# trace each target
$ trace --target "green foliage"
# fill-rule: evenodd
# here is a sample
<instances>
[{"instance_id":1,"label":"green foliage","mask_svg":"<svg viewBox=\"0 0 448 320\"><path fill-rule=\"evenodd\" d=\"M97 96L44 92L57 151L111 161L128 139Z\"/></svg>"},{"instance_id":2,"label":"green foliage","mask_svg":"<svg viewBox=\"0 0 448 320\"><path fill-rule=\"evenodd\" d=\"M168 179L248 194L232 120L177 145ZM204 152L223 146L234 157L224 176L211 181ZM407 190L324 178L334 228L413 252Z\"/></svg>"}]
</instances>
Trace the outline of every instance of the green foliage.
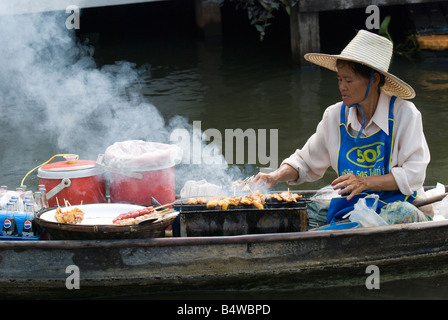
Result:
<instances>
[{"instance_id":1,"label":"green foliage","mask_svg":"<svg viewBox=\"0 0 448 320\"><path fill-rule=\"evenodd\" d=\"M225 1L232 2L236 3L236 9L246 10L248 14L248 18L250 22L256 29L260 35L260 41L264 41L263 40L266 34L266 28L271 25L271 21L275 18L274 13L280 10L285 10L289 14L291 13L291 9L300 1L298 0L208 0L222 5Z\"/></svg>"},{"instance_id":2,"label":"green foliage","mask_svg":"<svg viewBox=\"0 0 448 320\"><path fill-rule=\"evenodd\" d=\"M412 60L414 56L418 53L418 45L416 37L414 33L410 31L408 35L406 36L405 40L399 43L394 44L394 54L406 57L407 59ZM379 29L378 34L383 36L390 40L393 44L394 43L390 35L388 30L391 19L391 16L386 16L382 22Z\"/></svg>"}]
</instances>

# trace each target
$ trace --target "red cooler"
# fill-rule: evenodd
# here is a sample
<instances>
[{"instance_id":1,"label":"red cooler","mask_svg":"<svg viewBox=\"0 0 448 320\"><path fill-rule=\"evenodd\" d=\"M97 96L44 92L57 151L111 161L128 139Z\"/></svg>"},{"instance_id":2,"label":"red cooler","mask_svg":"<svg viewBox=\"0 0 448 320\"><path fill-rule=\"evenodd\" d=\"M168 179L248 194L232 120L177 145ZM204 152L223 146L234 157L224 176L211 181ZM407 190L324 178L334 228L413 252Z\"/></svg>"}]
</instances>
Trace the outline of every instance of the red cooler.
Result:
<instances>
[{"instance_id":1,"label":"red cooler","mask_svg":"<svg viewBox=\"0 0 448 320\"><path fill-rule=\"evenodd\" d=\"M107 167L113 168L110 173L109 185L111 202L115 202L128 203L140 205L152 205L152 197L162 204L172 203L175 199L175 175L174 166L181 161L182 155L182 151L178 146L138 140L132 140L128 141L116 143L108 148L103 156ZM120 174L120 171L124 172L131 172L140 177L134 177L124 174Z\"/></svg>"},{"instance_id":2,"label":"red cooler","mask_svg":"<svg viewBox=\"0 0 448 320\"><path fill-rule=\"evenodd\" d=\"M83 203L83 204L92 203L106 203L106 184L103 169L96 166L94 160L79 160L74 163L70 163L66 161L55 162L46 165L38 169L39 184L45 185L47 193L48 201L50 207L57 205L57 201L63 207L65 199L72 205Z\"/></svg>"}]
</instances>

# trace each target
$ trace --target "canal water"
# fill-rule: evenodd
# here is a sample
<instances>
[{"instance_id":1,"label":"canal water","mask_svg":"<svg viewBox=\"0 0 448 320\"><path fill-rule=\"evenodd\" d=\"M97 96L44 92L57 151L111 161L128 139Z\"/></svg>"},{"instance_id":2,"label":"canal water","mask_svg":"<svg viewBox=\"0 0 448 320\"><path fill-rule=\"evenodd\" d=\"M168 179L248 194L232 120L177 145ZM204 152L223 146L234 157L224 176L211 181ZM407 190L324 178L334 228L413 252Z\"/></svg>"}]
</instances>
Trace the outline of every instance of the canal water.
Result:
<instances>
[{"instance_id":1,"label":"canal water","mask_svg":"<svg viewBox=\"0 0 448 320\"><path fill-rule=\"evenodd\" d=\"M114 142L135 139L172 143L181 140L172 133L178 128L191 135L190 143L184 144L191 157L175 168L178 172L176 188L178 193L186 180L205 180L218 183L255 174L262 167L274 167L306 142L315 129L326 107L340 100L334 73L317 67L292 65L288 43L283 36L277 41L268 38L263 44L258 41L256 33L232 34L219 39L205 41L195 33L183 32L161 36L136 34L116 39L92 33L82 36L87 45L80 45L65 26L66 13L1 17L0 39L7 44L1 47L0 101L2 138L0 142L0 183L13 188L17 187L27 172L56 154L76 153L83 159L94 159ZM444 183L448 174L445 122L448 116L448 70L447 59L408 60L396 55L391 71L416 88L417 96L413 101L422 113L425 131L432 157L427 173L426 184ZM211 142L220 144L227 163L204 147L210 142L204 137L194 135L193 123L204 132L215 132ZM244 140L242 146L225 133L238 131L255 133L255 140ZM330 183L335 176L333 170L329 169L327 175L320 181L297 187L307 189L320 188ZM32 187L38 185L35 171L24 182ZM200 161L193 161L193 152L198 144L202 144ZM210 154L214 155L220 165L212 165L206 158ZM259 143L266 143L265 150Z\"/></svg>"},{"instance_id":2,"label":"canal water","mask_svg":"<svg viewBox=\"0 0 448 320\"><path fill-rule=\"evenodd\" d=\"M185 181L205 179L210 182L219 183L252 175L262 167L273 167L302 146L314 131L326 107L340 100L335 73L317 67L292 65L288 43L282 38L259 43L256 33L233 33L222 38L205 40L190 32L171 33L167 36L137 34L105 39L100 33L83 34L90 42L79 43L65 25L67 14L62 13L0 17L0 131L0 184L13 188L17 187L27 172L59 153L78 153L81 159L94 159L114 142L135 139L172 143L172 132L178 129L191 134L191 151L195 143L200 143L203 156L198 163L187 162L176 167L176 192L180 191ZM448 122L448 61L436 56L430 58L412 61L396 55L390 71L413 86L417 94L413 101L422 113L425 133L431 152L431 162L427 171L426 185L448 184L448 132L445 127ZM256 132L257 144L244 144L245 157L243 163L238 163L237 159L220 164L207 164L206 137L195 137L193 123L203 131L213 129L222 134L221 145L226 143L226 130L252 130ZM322 180L296 187L300 189L316 189L326 186L336 177L331 168ZM39 182L35 171L24 182L34 190ZM266 150L260 150L260 141L267 143ZM248 154L255 155L255 161L249 163ZM339 48L329 53L339 53ZM270 142L272 136L278 138Z\"/></svg>"}]
</instances>

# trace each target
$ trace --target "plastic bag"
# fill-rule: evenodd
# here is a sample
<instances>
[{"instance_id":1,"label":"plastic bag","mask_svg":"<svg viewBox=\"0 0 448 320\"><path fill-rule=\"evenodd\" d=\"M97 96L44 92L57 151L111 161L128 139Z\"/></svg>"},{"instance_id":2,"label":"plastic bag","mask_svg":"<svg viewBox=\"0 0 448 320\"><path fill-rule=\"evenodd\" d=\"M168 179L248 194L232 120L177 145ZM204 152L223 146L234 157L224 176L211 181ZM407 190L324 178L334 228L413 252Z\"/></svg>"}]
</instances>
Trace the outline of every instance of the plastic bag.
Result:
<instances>
[{"instance_id":1,"label":"plastic bag","mask_svg":"<svg viewBox=\"0 0 448 320\"><path fill-rule=\"evenodd\" d=\"M339 196L338 194L331 185L329 185L324 187L319 190L310 198L311 202L307 206L307 212L309 220L309 228L316 228L327 224L327 214L330 203L332 198Z\"/></svg>"},{"instance_id":2,"label":"plastic bag","mask_svg":"<svg viewBox=\"0 0 448 320\"><path fill-rule=\"evenodd\" d=\"M405 201L396 201L386 205L386 206L381 209L380 216L389 224L411 223L416 222L429 221L428 217L421 211L416 207L410 203Z\"/></svg>"},{"instance_id":3,"label":"plastic bag","mask_svg":"<svg viewBox=\"0 0 448 320\"><path fill-rule=\"evenodd\" d=\"M434 220L443 220L448 219L448 196L445 196L442 201L439 202L434 205Z\"/></svg>"},{"instance_id":4,"label":"plastic bag","mask_svg":"<svg viewBox=\"0 0 448 320\"><path fill-rule=\"evenodd\" d=\"M379 226L389 224L381 217L380 217L376 211L377 206L379 197L377 194L372 194L360 199L354 206L354 210L350 212L349 220L353 222L358 222L363 227ZM374 201L373 205L369 207L367 203L367 199L373 199Z\"/></svg>"},{"instance_id":5,"label":"plastic bag","mask_svg":"<svg viewBox=\"0 0 448 320\"><path fill-rule=\"evenodd\" d=\"M189 180L185 184L180 193L181 198L196 197L200 196L203 197L216 197L222 194L222 187L217 185L212 184L204 180L197 181Z\"/></svg>"},{"instance_id":6,"label":"plastic bag","mask_svg":"<svg viewBox=\"0 0 448 320\"><path fill-rule=\"evenodd\" d=\"M138 172L143 171L151 171L169 168L181 162L183 153L182 149L175 145L164 144L155 142L148 142L140 140L129 140L127 141L115 143L107 148L104 154L104 160L106 165L115 168Z\"/></svg>"},{"instance_id":7,"label":"plastic bag","mask_svg":"<svg viewBox=\"0 0 448 320\"><path fill-rule=\"evenodd\" d=\"M339 196L338 192L330 185L329 185L322 188L315 193L310 199L311 200L320 202L322 206L326 206L328 207L330 203L332 198L337 197Z\"/></svg>"}]
</instances>

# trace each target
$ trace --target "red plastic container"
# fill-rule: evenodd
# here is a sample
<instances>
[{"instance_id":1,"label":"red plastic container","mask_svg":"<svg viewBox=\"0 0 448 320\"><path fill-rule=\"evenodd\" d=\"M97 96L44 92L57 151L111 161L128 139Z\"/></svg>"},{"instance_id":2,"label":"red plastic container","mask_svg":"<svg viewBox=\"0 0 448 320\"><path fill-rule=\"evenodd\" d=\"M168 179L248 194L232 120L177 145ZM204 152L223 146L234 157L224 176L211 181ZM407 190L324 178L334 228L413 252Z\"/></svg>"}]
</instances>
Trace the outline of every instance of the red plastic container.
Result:
<instances>
[{"instance_id":1,"label":"red plastic container","mask_svg":"<svg viewBox=\"0 0 448 320\"><path fill-rule=\"evenodd\" d=\"M50 207L57 205L57 201L63 207L65 199L73 205L83 203L83 204L92 203L105 203L107 199L106 196L106 183L103 169L96 167L94 160L79 160L74 163L69 163L65 161L56 162L48 164L38 169L39 184L45 185L48 194L56 187L62 183L64 178L68 179L70 184L59 191L52 197L48 201Z\"/></svg>"},{"instance_id":2,"label":"red plastic container","mask_svg":"<svg viewBox=\"0 0 448 320\"><path fill-rule=\"evenodd\" d=\"M134 178L111 172L109 180L110 194L111 202L118 203L127 203L147 206L152 204L151 196L153 197L162 204L172 203L175 199L175 178L174 167L154 171L138 172L142 175L142 179Z\"/></svg>"},{"instance_id":3,"label":"red plastic container","mask_svg":"<svg viewBox=\"0 0 448 320\"><path fill-rule=\"evenodd\" d=\"M155 142L148 142L140 140L127 140L129 141L118 142L107 148L104 155L105 165L115 170L109 170L109 180L110 198L111 202L117 202L134 204L147 206L152 204L152 197L162 204L167 204L175 201L175 175L174 166L180 162L182 158L182 151L179 147ZM142 175L140 179L126 173L134 173Z\"/></svg>"}]
</instances>

